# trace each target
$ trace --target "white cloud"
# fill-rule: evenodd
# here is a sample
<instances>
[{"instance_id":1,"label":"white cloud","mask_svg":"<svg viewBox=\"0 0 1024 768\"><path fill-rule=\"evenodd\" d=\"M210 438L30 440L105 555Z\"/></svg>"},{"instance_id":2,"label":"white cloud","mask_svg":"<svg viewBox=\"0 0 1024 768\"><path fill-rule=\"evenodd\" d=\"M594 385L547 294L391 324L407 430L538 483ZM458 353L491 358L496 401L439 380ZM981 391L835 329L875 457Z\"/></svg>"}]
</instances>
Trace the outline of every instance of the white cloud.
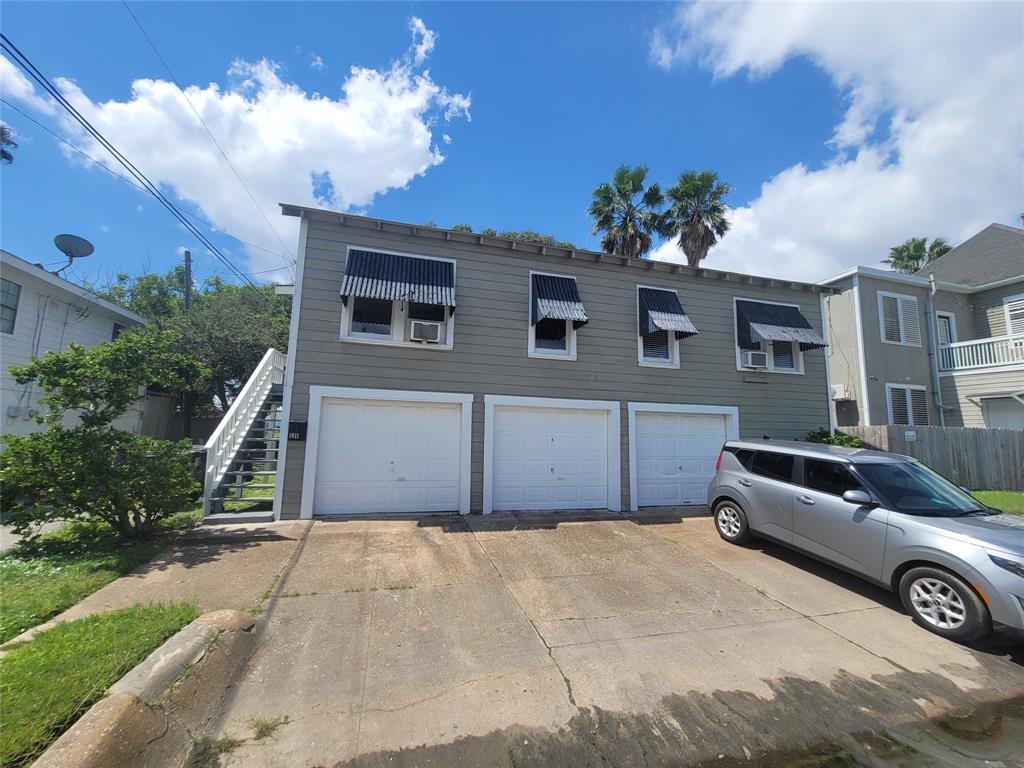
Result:
<instances>
[{"instance_id":1,"label":"white cloud","mask_svg":"<svg viewBox=\"0 0 1024 768\"><path fill-rule=\"evenodd\" d=\"M105 233L109 233L111 230L110 226L105 224L100 224L99 227L101 231Z\"/></svg>"},{"instance_id":2,"label":"white cloud","mask_svg":"<svg viewBox=\"0 0 1024 768\"><path fill-rule=\"evenodd\" d=\"M189 85L185 92L248 185L264 213L293 252L297 241L297 221L280 215L279 202L353 210L366 209L379 194L403 187L445 160L433 131L440 118L469 118L470 97L448 91L417 66L433 46L434 34L414 19L412 45L386 70L352 66L337 98L310 94L284 78L279 65L267 60L234 62L228 73L228 84ZM150 178L198 208L203 217L238 238L279 253L284 250L196 118L180 90L171 82L141 78L132 83L131 97L124 101L94 101L73 81L58 78L57 83L71 103ZM116 163L70 119L64 118L61 126L86 151L116 169ZM245 272L282 266L282 258L253 248ZM11 94L25 103L34 97L30 90ZM324 183L329 182L330 194L324 193Z\"/></svg>"},{"instance_id":3,"label":"white cloud","mask_svg":"<svg viewBox=\"0 0 1024 768\"><path fill-rule=\"evenodd\" d=\"M411 17L409 24L409 29L413 36L413 61L415 65L421 65L433 49L436 42L436 33L427 28L423 20L417 17Z\"/></svg>"},{"instance_id":4,"label":"white cloud","mask_svg":"<svg viewBox=\"0 0 1024 768\"><path fill-rule=\"evenodd\" d=\"M50 99L39 96L35 91L31 82L22 73L15 64L5 57L0 57L0 93L6 100L17 100L44 114L51 115L56 112L56 108Z\"/></svg>"},{"instance_id":5,"label":"white cloud","mask_svg":"<svg viewBox=\"0 0 1024 768\"><path fill-rule=\"evenodd\" d=\"M819 168L800 164L779 170L747 205L732 210L732 228L705 263L710 267L817 280L856 264L878 265L890 246L915 235L944 236L955 244L994 220L1015 224L1024 198L1024 105L1019 74L1024 71L1023 6L1015 3L713 3L680 5L672 22L653 33L651 57L663 69L693 61L710 70L716 78L728 78L745 71L752 80L769 76L791 58L805 56L825 71L848 98L848 105L831 138L832 157ZM659 246L654 258L682 258L674 243Z\"/></svg>"},{"instance_id":6,"label":"white cloud","mask_svg":"<svg viewBox=\"0 0 1024 768\"><path fill-rule=\"evenodd\" d=\"M321 72L325 71L326 67L325 63L322 57L317 54L313 53L310 56L310 67L315 70Z\"/></svg>"}]
</instances>

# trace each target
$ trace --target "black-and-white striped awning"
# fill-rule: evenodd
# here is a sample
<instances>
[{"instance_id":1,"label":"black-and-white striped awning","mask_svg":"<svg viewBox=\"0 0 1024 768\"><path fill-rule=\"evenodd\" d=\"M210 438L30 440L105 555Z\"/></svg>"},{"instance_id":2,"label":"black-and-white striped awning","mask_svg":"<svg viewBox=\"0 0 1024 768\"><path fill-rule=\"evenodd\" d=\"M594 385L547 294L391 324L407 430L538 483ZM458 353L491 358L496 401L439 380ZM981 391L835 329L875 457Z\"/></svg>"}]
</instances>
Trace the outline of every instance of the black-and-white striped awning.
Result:
<instances>
[{"instance_id":1,"label":"black-and-white striped awning","mask_svg":"<svg viewBox=\"0 0 1024 768\"><path fill-rule=\"evenodd\" d=\"M341 291L342 300L347 303L348 296L409 301L451 307L455 306L454 262L353 249L349 251Z\"/></svg>"},{"instance_id":2,"label":"black-and-white striped awning","mask_svg":"<svg viewBox=\"0 0 1024 768\"><path fill-rule=\"evenodd\" d=\"M646 288L638 288L639 332L642 337L659 330L672 331L680 339L696 335L698 331L686 314L675 291Z\"/></svg>"},{"instance_id":3,"label":"black-and-white striped awning","mask_svg":"<svg viewBox=\"0 0 1024 768\"><path fill-rule=\"evenodd\" d=\"M535 324L546 318L569 320L573 321L574 328L578 328L589 321L574 278L535 274L532 277L532 287L533 299L531 311L531 323Z\"/></svg>"},{"instance_id":4,"label":"black-and-white striped awning","mask_svg":"<svg viewBox=\"0 0 1024 768\"><path fill-rule=\"evenodd\" d=\"M798 342L802 351L826 347L828 342L813 328L810 323L797 307L744 300L737 300L736 305L737 334L740 347L746 349L757 349L762 341L785 341Z\"/></svg>"}]
</instances>

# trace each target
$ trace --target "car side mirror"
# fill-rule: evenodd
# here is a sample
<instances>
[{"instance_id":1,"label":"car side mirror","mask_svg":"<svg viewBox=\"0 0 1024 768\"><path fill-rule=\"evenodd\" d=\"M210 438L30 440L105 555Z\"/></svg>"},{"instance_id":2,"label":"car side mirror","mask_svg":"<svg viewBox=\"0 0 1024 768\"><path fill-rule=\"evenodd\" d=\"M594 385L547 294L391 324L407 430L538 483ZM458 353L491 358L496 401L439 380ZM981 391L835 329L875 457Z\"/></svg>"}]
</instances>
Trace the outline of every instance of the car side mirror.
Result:
<instances>
[{"instance_id":1,"label":"car side mirror","mask_svg":"<svg viewBox=\"0 0 1024 768\"><path fill-rule=\"evenodd\" d=\"M844 493L842 497L845 502L861 506L877 506L878 502L874 500L870 494L862 490L849 490Z\"/></svg>"}]
</instances>

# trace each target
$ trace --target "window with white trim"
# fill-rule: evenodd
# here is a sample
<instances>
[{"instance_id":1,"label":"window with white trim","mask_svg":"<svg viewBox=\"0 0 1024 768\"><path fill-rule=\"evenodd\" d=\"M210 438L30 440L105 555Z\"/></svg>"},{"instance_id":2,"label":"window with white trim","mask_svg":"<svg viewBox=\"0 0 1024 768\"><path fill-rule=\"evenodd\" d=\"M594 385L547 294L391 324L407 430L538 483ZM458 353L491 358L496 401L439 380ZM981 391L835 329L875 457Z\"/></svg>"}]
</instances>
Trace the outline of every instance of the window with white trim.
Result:
<instances>
[{"instance_id":1,"label":"window with white trim","mask_svg":"<svg viewBox=\"0 0 1024 768\"><path fill-rule=\"evenodd\" d=\"M454 315L448 307L408 301L352 296L343 307L341 333L342 340L447 349L452 348L454 328ZM427 328L413 327L416 322L426 323ZM416 338L431 338L429 342L420 341Z\"/></svg>"},{"instance_id":2,"label":"window with white trim","mask_svg":"<svg viewBox=\"0 0 1024 768\"><path fill-rule=\"evenodd\" d=\"M773 373L796 374L804 374L804 352L799 342L784 340L772 340L759 337L754 331L750 331L751 344L746 344L745 339L741 339L740 332L741 321L738 315L735 327L735 347L738 370L763 371ZM799 305L792 304L734 297L734 312L737 312L736 302L786 308L789 313L799 313ZM766 366L747 364L746 352L761 353L765 355Z\"/></svg>"},{"instance_id":3,"label":"window with white trim","mask_svg":"<svg viewBox=\"0 0 1024 768\"><path fill-rule=\"evenodd\" d=\"M20 285L4 278L0 278L0 333L13 334L20 298Z\"/></svg>"},{"instance_id":4,"label":"window with white trim","mask_svg":"<svg viewBox=\"0 0 1024 768\"><path fill-rule=\"evenodd\" d=\"M680 333L672 329L682 327L669 322L667 327L657 327L666 324L663 314L658 321L649 319L660 309L677 308L678 316L682 321L689 322L681 308L676 292L672 290L638 285L637 298L637 309L640 322L637 334L638 344L638 361L641 366L679 368L680 364Z\"/></svg>"},{"instance_id":5,"label":"window with white trim","mask_svg":"<svg viewBox=\"0 0 1024 768\"><path fill-rule=\"evenodd\" d=\"M529 301L530 313L528 331L528 356L570 360L575 360L577 353L577 329L588 321L579 295L575 276L530 271Z\"/></svg>"},{"instance_id":6,"label":"window with white trim","mask_svg":"<svg viewBox=\"0 0 1024 768\"><path fill-rule=\"evenodd\" d=\"M927 392L925 386L915 385L908 385L886 384L889 423L895 425L929 425Z\"/></svg>"},{"instance_id":7,"label":"window with white trim","mask_svg":"<svg viewBox=\"0 0 1024 768\"><path fill-rule=\"evenodd\" d=\"M1007 335L1024 334L1024 295L1005 297L1004 302L1006 317Z\"/></svg>"},{"instance_id":8,"label":"window with white trim","mask_svg":"<svg viewBox=\"0 0 1024 768\"><path fill-rule=\"evenodd\" d=\"M913 296L883 292L879 291L878 296L878 307L881 339L884 343L899 344L911 346L921 346L921 332L917 298Z\"/></svg>"},{"instance_id":9,"label":"window with white trim","mask_svg":"<svg viewBox=\"0 0 1024 768\"><path fill-rule=\"evenodd\" d=\"M940 345L947 345L957 342L957 337L955 315L948 312L937 312L936 316L938 332L938 337Z\"/></svg>"}]
</instances>

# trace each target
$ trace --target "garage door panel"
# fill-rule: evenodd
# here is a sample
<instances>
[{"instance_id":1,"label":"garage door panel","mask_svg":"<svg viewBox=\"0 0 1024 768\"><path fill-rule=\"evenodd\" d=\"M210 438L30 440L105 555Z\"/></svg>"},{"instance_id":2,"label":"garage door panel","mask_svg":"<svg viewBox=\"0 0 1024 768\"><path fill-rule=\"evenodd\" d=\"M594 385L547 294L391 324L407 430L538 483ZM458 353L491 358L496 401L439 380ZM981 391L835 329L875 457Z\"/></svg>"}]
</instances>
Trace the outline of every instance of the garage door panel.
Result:
<instances>
[{"instance_id":1,"label":"garage door panel","mask_svg":"<svg viewBox=\"0 0 1024 768\"><path fill-rule=\"evenodd\" d=\"M607 507L608 467L608 412L601 410L515 406L495 406L492 420L493 440L491 504L495 510Z\"/></svg>"},{"instance_id":2,"label":"garage door panel","mask_svg":"<svg viewBox=\"0 0 1024 768\"><path fill-rule=\"evenodd\" d=\"M313 514L318 515L363 513L397 513L459 511L461 496L461 404L381 402L327 398L322 405L314 487Z\"/></svg>"},{"instance_id":3,"label":"garage door panel","mask_svg":"<svg viewBox=\"0 0 1024 768\"><path fill-rule=\"evenodd\" d=\"M634 421L634 427L636 502L638 506L669 506L705 503L705 490L713 478L715 464L721 447L726 438L726 421L723 415L709 414L669 413L637 411Z\"/></svg>"}]
</instances>

